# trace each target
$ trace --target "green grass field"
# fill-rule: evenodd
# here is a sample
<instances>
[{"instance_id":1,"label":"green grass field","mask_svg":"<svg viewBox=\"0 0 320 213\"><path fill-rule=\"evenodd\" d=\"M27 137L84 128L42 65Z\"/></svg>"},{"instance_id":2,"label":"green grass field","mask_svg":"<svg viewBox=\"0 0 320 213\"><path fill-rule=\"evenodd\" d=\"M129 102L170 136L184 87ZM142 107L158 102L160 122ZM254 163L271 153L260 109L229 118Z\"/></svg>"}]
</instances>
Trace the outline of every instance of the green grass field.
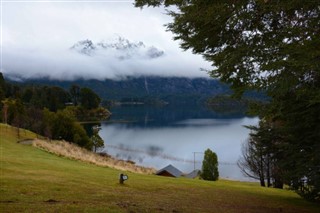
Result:
<instances>
[{"instance_id":1,"label":"green grass field","mask_svg":"<svg viewBox=\"0 0 320 213\"><path fill-rule=\"evenodd\" d=\"M251 183L221 180L214 182L181 178L171 178L140 174L128 173L129 179L123 186L118 183L119 171L57 156L31 146L18 143L17 132L14 128L0 124L0 157L1 163L0 212L224 212L320 212L320 206L316 204L307 202L291 191L260 187L255 183ZM20 134L20 139L27 138L34 138L35 134L22 130Z\"/></svg>"}]
</instances>

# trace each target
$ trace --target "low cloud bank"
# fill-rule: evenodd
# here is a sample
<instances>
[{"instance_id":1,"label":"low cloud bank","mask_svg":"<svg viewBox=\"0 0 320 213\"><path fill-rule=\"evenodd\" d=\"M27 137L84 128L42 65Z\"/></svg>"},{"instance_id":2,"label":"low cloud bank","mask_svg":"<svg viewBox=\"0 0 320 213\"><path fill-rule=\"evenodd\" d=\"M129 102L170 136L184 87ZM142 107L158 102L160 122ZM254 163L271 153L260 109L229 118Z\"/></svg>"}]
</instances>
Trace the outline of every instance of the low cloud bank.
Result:
<instances>
[{"instance_id":1,"label":"low cloud bank","mask_svg":"<svg viewBox=\"0 0 320 213\"><path fill-rule=\"evenodd\" d=\"M81 78L86 79L120 79L126 76L139 76L144 75L157 76L206 77L209 75L200 69L209 67L200 56L193 55L187 52L180 52L166 51L151 45L147 45L142 42L131 42L128 40L120 40L120 36L118 42L94 42L88 39L77 42L69 47L45 49L37 48L2 48L3 57L2 60L2 72L7 76L16 80L40 78L48 78L58 80L72 80ZM205 64L206 67L200 66Z\"/></svg>"},{"instance_id":2,"label":"low cloud bank","mask_svg":"<svg viewBox=\"0 0 320 213\"><path fill-rule=\"evenodd\" d=\"M194 55L189 51L183 52L179 47L178 42L172 40L173 34L165 30L164 24L171 22L173 17L167 16L164 8L145 8L141 10L133 6L131 2L111 2L96 3L71 1L65 2L43 4L39 3L31 4L6 4L3 9L1 54L2 60L0 71L12 78L40 78L45 77L53 79L70 80L78 78L91 79L116 79L125 76L153 75L162 76L206 77L208 73L199 71L201 68L210 69L210 64L205 62L200 56Z\"/></svg>"}]
</instances>

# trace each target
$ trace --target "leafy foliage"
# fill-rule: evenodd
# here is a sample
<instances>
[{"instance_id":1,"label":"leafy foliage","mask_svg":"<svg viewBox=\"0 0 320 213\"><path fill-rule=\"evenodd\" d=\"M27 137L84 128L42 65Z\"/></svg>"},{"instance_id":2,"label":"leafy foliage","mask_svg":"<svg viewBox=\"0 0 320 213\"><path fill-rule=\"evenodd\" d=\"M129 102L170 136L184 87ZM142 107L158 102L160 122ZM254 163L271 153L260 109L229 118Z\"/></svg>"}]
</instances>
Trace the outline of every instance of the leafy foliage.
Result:
<instances>
[{"instance_id":1,"label":"leafy foliage","mask_svg":"<svg viewBox=\"0 0 320 213\"><path fill-rule=\"evenodd\" d=\"M263 0L217 0L213 1L203 0L136 0L136 7L164 5L168 7L175 4L176 10L167 12L175 19L166 26L175 34L174 38L180 40L182 49L191 49L195 54L200 54L213 65L213 70L209 72L212 77L217 77L225 83L229 83L239 96L247 89L255 89L267 92L271 99L269 103L258 109L259 116L269 124L276 124L281 140L278 141L281 151L271 150L272 155L277 156L277 164L282 171L281 178L294 189L307 198L313 200L320 200L320 162L319 155L320 109L320 48L320 1L301 1L297 0L287 1ZM266 147L273 147L274 133L265 134L264 125L260 125L256 131L259 136L258 140L254 139L258 147L265 147L268 141L271 145Z\"/></svg>"},{"instance_id":2,"label":"leafy foliage","mask_svg":"<svg viewBox=\"0 0 320 213\"><path fill-rule=\"evenodd\" d=\"M210 1L204 0L155 0L151 1L145 0L136 0L136 6L141 7L145 5L152 6L158 6L162 4L166 6L176 5L178 10L168 12L175 20L167 25L169 30L175 33L175 39L180 40L182 49L191 49L194 53L203 55L215 68L211 71L211 75L231 84L236 91L242 92L247 88L262 89L278 93L287 91L298 84L306 83L306 78L313 83L318 74L316 70L320 68L313 64L319 59L320 53L318 48L320 40L319 36L319 1L303 1L243 0L239 1L225 0Z\"/></svg>"},{"instance_id":3,"label":"leafy foliage","mask_svg":"<svg viewBox=\"0 0 320 213\"><path fill-rule=\"evenodd\" d=\"M92 149L92 145L91 142L84 129L80 124L76 122L76 120L74 116L71 112L66 109L64 110L59 110L57 113L47 112L44 114L48 117L44 118L47 120L50 120L50 130L48 130L52 133L51 137L54 139L58 139L60 140L62 139L67 141L71 141L77 144L82 147L84 147L88 149Z\"/></svg>"},{"instance_id":4,"label":"leafy foliage","mask_svg":"<svg viewBox=\"0 0 320 213\"><path fill-rule=\"evenodd\" d=\"M99 133L100 127L94 126L93 129L93 134L90 139L93 145L95 153L96 151L97 153L97 150L104 147L104 142L103 140L98 133Z\"/></svg>"},{"instance_id":5,"label":"leafy foliage","mask_svg":"<svg viewBox=\"0 0 320 213\"><path fill-rule=\"evenodd\" d=\"M70 99L69 93L59 87L50 87L46 86L40 87L31 86L22 89L22 93L21 98L23 102L28 103L31 105L37 106L39 108L47 108L51 111L57 112L55 111L65 108L65 103L67 103Z\"/></svg>"},{"instance_id":6,"label":"leafy foliage","mask_svg":"<svg viewBox=\"0 0 320 213\"><path fill-rule=\"evenodd\" d=\"M230 112L235 111L241 111L244 115L248 110L249 106L251 103L255 103L257 102L256 100L252 100L248 98L237 99L232 97L228 95L219 95L212 98L209 98L206 103L207 107L214 110L216 112L220 112L222 113L226 111Z\"/></svg>"},{"instance_id":7,"label":"leafy foliage","mask_svg":"<svg viewBox=\"0 0 320 213\"><path fill-rule=\"evenodd\" d=\"M81 88L80 91L80 98L81 106L85 108L86 109L93 109L98 107L101 101L100 97L90 89L88 88Z\"/></svg>"},{"instance_id":8,"label":"leafy foliage","mask_svg":"<svg viewBox=\"0 0 320 213\"><path fill-rule=\"evenodd\" d=\"M214 181L218 180L219 176L218 167L218 159L216 153L213 152L209 149L207 149L204 154L204 159L202 165L202 170L200 174L200 177L205 180L210 180Z\"/></svg>"},{"instance_id":9,"label":"leafy foliage","mask_svg":"<svg viewBox=\"0 0 320 213\"><path fill-rule=\"evenodd\" d=\"M6 84L2 73L0 71L0 101L1 101L5 98L6 88Z\"/></svg>"}]
</instances>

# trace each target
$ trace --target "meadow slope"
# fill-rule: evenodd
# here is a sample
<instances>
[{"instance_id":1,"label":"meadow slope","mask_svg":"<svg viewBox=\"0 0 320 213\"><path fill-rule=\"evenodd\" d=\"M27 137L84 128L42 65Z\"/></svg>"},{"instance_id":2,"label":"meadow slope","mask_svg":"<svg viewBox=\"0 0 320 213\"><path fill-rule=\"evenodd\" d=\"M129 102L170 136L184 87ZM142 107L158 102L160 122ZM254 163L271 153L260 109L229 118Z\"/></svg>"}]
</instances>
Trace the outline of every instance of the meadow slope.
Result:
<instances>
[{"instance_id":1,"label":"meadow slope","mask_svg":"<svg viewBox=\"0 0 320 213\"><path fill-rule=\"evenodd\" d=\"M22 130L18 140L16 129L6 125L0 124L0 185L0 212L228 212L314 212L320 212L320 206L306 201L291 191L260 187L255 183L251 183L221 180L214 182L181 178L170 178L127 172L129 179L123 186L118 183L118 176L122 171L107 167L99 166L77 160L73 160L65 157L52 154L33 146L17 143L20 139L29 138L36 138L35 134Z\"/></svg>"}]
</instances>

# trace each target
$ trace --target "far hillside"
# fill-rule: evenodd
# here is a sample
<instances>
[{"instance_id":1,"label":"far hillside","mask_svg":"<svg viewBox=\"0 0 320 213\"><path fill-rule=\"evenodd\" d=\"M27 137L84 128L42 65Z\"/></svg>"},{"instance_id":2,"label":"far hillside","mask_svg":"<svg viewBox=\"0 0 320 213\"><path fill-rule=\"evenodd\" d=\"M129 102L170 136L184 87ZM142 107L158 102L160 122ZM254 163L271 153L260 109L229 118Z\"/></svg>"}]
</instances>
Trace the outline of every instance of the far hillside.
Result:
<instances>
[{"instance_id":1,"label":"far hillside","mask_svg":"<svg viewBox=\"0 0 320 213\"><path fill-rule=\"evenodd\" d=\"M34 79L24 80L19 83L30 85L48 85L61 87L67 90L73 85L77 85L81 87L86 87L90 88L100 96L102 100L122 102L132 102L150 104L204 104L208 98L214 97L220 95L230 95L232 92L228 85L221 83L219 80L206 78L165 77L143 76L141 77L128 77L117 80L108 79L102 80L81 80L67 81L43 79ZM255 92L248 92L244 96L260 99L265 99L265 96Z\"/></svg>"}]
</instances>

